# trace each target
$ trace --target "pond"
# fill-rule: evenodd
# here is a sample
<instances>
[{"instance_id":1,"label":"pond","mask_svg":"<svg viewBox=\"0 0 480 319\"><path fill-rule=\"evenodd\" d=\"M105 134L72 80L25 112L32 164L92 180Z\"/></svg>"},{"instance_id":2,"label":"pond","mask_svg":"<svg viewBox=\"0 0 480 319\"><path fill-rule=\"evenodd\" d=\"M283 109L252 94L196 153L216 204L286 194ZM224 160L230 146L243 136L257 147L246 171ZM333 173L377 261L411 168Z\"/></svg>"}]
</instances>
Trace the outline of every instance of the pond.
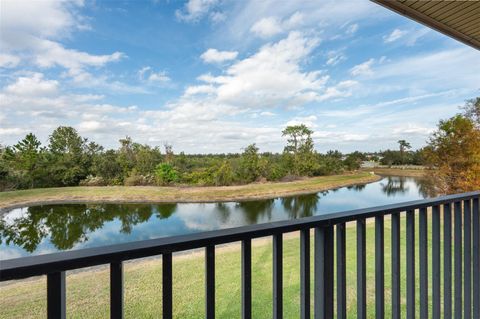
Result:
<instances>
[{"instance_id":1,"label":"pond","mask_svg":"<svg viewBox=\"0 0 480 319\"><path fill-rule=\"evenodd\" d=\"M214 203L128 204L77 204L36 206L12 209L0 216L0 261L23 256L44 254L54 252L164 237L183 234L298 218L322 214L420 199L427 197L427 192L421 179L408 177L385 177L374 183L340 188L308 195L240 202Z\"/></svg>"}]
</instances>

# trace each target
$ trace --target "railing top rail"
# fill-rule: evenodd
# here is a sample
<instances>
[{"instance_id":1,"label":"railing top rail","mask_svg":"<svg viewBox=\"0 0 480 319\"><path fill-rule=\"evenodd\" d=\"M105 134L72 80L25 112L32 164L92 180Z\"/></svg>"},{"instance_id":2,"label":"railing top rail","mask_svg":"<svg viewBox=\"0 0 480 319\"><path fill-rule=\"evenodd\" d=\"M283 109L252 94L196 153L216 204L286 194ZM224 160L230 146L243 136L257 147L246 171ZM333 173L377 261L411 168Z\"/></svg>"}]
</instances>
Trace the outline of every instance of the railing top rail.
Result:
<instances>
[{"instance_id":1,"label":"railing top rail","mask_svg":"<svg viewBox=\"0 0 480 319\"><path fill-rule=\"evenodd\" d=\"M61 271L69 270L152 256L170 252L176 252L232 242L301 230L307 228L330 225L357 220L361 218L367 218L442 204L479 197L480 191L476 191L467 193L457 194L434 198L353 210L342 212L320 215L293 220L280 221L198 233L119 244L34 256L24 257L0 261L0 281L19 279Z\"/></svg>"}]
</instances>

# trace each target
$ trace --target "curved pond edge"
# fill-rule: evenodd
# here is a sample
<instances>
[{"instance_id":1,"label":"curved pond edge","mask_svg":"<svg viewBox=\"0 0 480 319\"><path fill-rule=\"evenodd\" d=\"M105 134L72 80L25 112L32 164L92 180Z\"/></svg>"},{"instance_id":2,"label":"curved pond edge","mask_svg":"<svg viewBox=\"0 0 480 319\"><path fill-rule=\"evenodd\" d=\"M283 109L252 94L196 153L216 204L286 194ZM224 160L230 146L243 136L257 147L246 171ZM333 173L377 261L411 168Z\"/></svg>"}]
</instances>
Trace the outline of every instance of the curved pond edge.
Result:
<instances>
[{"instance_id":1,"label":"curved pond edge","mask_svg":"<svg viewBox=\"0 0 480 319\"><path fill-rule=\"evenodd\" d=\"M330 185L326 186L313 187L308 189L288 191L278 191L277 193L263 194L250 194L246 196L239 195L214 197L206 200L205 199L171 198L166 199L156 198L123 199L112 196L110 198L90 199L77 196L73 196L69 198L33 200L26 199L3 206L0 202L0 216L13 209L34 206L72 204L106 204L110 203L121 204L131 204L186 203L197 203L240 202L261 200L268 199L297 196L313 194L324 191L333 190L345 187L369 184L380 180L385 177L374 173L369 176L365 176L357 181L336 182L334 187ZM222 186L227 189L234 186ZM208 189L208 187L197 187L203 189ZM267 184L275 185L277 183L265 183ZM294 183L296 181L286 183L284 184ZM141 186L133 186L136 187L143 187ZM183 189L179 187L178 190Z\"/></svg>"}]
</instances>

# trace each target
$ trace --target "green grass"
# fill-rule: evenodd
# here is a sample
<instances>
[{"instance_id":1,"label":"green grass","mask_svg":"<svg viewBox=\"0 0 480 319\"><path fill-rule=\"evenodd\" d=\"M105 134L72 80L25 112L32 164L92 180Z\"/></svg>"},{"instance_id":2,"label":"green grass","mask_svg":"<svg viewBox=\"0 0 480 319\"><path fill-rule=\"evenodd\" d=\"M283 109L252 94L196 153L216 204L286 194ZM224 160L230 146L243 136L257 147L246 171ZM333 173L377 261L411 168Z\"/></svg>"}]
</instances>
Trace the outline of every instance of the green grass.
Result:
<instances>
[{"instance_id":1,"label":"green grass","mask_svg":"<svg viewBox=\"0 0 480 319\"><path fill-rule=\"evenodd\" d=\"M367 172L358 172L349 174L317 177L290 182L266 183L256 183L238 186L210 187L164 187L142 186L83 187L69 187L36 189L4 192L0 192L0 208L48 203L72 202L186 202L225 201L270 198L289 195L312 193L333 188L376 181L380 178Z\"/></svg>"},{"instance_id":2,"label":"green grass","mask_svg":"<svg viewBox=\"0 0 480 319\"><path fill-rule=\"evenodd\" d=\"M161 318L161 297L162 293L161 280L162 269L160 258L125 264L125 318ZM194 252L190 255L178 255L174 257L173 271L174 277L174 318L204 318L204 260L202 252ZM67 314L69 318L94 318L107 317L109 313L109 280L107 268L96 271L89 271L67 275ZM236 244L218 248L216 259L216 313L218 318L240 318L240 302L241 298L240 281L240 246ZM10 284L0 288L0 318L37 318L45 313L46 301L45 278ZM270 238L254 240L252 251L253 318L272 318L272 312L272 246ZM284 236L284 318L299 318L299 239L297 233ZM356 228L351 223L347 228L347 295L348 317L356 317ZM367 318L374 318L375 271L374 262L374 222L370 219L367 223ZM385 218L385 304L386 317L390 317L391 305L390 219ZM405 218L402 218L401 231L401 251L402 313L405 314L406 293L405 250ZM416 237L417 257L416 269L417 277L417 317L419 317L419 300L418 227L418 215L417 217ZM431 241L429 237L429 257L431 257ZM429 290L431 290L431 278L429 278ZM431 275L431 260L428 266Z\"/></svg>"}]
</instances>

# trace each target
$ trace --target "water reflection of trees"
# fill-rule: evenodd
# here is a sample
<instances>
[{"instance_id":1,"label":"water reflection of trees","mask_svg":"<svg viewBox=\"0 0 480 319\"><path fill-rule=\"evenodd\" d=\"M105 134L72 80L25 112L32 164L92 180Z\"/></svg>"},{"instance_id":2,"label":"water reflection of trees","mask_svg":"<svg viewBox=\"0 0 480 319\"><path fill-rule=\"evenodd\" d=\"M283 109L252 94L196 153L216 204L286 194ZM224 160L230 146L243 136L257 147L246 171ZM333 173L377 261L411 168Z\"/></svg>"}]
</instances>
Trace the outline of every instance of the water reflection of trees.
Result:
<instances>
[{"instance_id":1,"label":"water reflection of trees","mask_svg":"<svg viewBox=\"0 0 480 319\"><path fill-rule=\"evenodd\" d=\"M245 218L247 224L257 224L260 218L264 218L268 220L271 220L274 203L274 199L265 199L267 200L251 201L245 201L236 203L235 207L240 210Z\"/></svg>"},{"instance_id":2,"label":"water reflection of trees","mask_svg":"<svg viewBox=\"0 0 480 319\"><path fill-rule=\"evenodd\" d=\"M427 179L423 178L411 178L395 176L396 177L388 177L386 183L381 183L381 187L383 192L388 196L394 196L397 194L404 194L409 191L408 182L415 183L419 194L424 198L433 197L437 195L434 190L432 183Z\"/></svg>"},{"instance_id":3,"label":"water reflection of trees","mask_svg":"<svg viewBox=\"0 0 480 319\"><path fill-rule=\"evenodd\" d=\"M404 177L391 177L389 176L386 183L381 183L381 187L383 192L384 193L388 196L394 196L398 194L404 194L409 191L409 187L406 184L407 179Z\"/></svg>"},{"instance_id":4,"label":"water reflection of trees","mask_svg":"<svg viewBox=\"0 0 480 319\"><path fill-rule=\"evenodd\" d=\"M88 240L88 235L98 229L102 228L105 223L117 219L121 222L120 232L129 234L135 225L148 221L154 213L156 217L161 219L170 217L176 209L176 204L162 204L154 205L142 204L130 205L126 204L114 205L79 205L53 205L29 207L26 212L19 217L9 221L0 220L0 244L4 242L18 246L29 252L33 252L44 238L49 236L52 244L59 250L70 250L74 245Z\"/></svg>"},{"instance_id":5,"label":"water reflection of trees","mask_svg":"<svg viewBox=\"0 0 480 319\"><path fill-rule=\"evenodd\" d=\"M305 217L313 216L317 208L318 202L321 197L317 194L306 195L289 197L282 198L281 202L285 211L288 215L290 219L295 219Z\"/></svg>"},{"instance_id":6,"label":"water reflection of trees","mask_svg":"<svg viewBox=\"0 0 480 319\"><path fill-rule=\"evenodd\" d=\"M355 185L347 186L347 188L348 190L361 191L365 189L366 185L367 184L359 184Z\"/></svg>"}]
</instances>

